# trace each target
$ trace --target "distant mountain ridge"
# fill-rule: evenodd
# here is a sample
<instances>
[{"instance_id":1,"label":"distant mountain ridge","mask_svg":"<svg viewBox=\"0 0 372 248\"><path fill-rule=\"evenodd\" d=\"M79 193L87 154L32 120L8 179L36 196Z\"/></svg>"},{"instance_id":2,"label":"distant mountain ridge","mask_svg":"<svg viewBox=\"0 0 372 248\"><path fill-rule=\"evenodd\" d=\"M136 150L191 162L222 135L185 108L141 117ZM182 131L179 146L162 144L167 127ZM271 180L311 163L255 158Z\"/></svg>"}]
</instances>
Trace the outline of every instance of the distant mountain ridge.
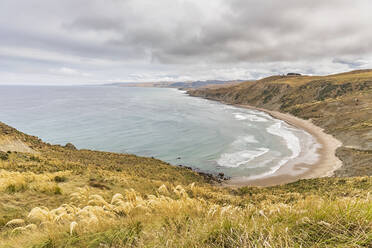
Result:
<instances>
[{"instance_id":1,"label":"distant mountain ridge","mask_svg":"<svg viewBox=\"0 0 372 248\"><path fill-rule=\"evenodd\" d=\"M183 88L198 88L207 86L212 85L218 85L231 84L243 82L244 80L223 81L221 80L205 80L207 81L202 81L184 82L178 82L172 83L169 85L170 87Z\"/></svg>"},{"instance_id":2,"label":"distant mountain ridge","mask_svg":"<svg viewBox=\"0 0 372 248\"><path fill-rule=\"evenodd\" d=\"M189 81L167 82L154 82L132 83L121 83L121 82L109 84L109 85L125 87L149 87L170 88L193 89L195 89L205 87L214 86L231 85L236 84L247 81L248 80L230 80L226 81L220 80L199 80L197 81Z\"/></svg>"}]
</instances>

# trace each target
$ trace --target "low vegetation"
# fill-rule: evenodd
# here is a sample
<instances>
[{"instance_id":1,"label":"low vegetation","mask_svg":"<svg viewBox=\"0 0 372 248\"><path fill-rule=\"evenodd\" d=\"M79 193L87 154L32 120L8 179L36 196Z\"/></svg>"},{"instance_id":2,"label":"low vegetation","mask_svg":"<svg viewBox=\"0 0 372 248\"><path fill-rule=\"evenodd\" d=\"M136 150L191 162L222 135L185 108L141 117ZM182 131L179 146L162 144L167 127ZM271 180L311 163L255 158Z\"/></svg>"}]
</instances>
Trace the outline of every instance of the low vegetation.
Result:
<instances>
[{"instance_id":1,"label":"low vegetation","mask_svg":"<svg viewBox=\"0 0 372 248\"><path fill-rule=\"evenodd\" d=\"M0 247L12 248L25 247L43 248L62 247L222 247L372 247L372 178L367 176L325 178L302 180L290 184L263 188L259 187L222 187L204 176L186 168L173 166L159 160L131 155L76 149L72 144L61 146L47 144L35 137L24 134L0 122ZM349 154L351 162L358 159L368 173L369 150L360 147L344 148ZM302 103L311 110L313 105L329 104L335 99L327 98L319 102ZM350 124L351 130L366 130L368 122Z\"/></svg>"},{"instance_id":2,"label":"low vegetation","mask_svg":"<svg viewBox=\"0 0 372 248\"><path fill-rule=\"evenodd\" d=\"M89 187L80 189L70 195L70 201L52 210L42 206L33 208L24 219L14 219L5 224L4 237L25 246L33 242L35 247L155 247L307 247L343 246L348 247L367 247L372 244L371 227L372 196L359 191L359 196L325 196L317 194L301 194L297 192L289 192L282 188L268 189L264 195L260 190L244 188L237 192L232 191L230 196L220 192L215 194L211 189L191 184L185 187L179 185L168 189L164 184L158 188L155 195L143 195L131 189L106 198L101 195L91 193ZM360 183L371 186L372 181L367 178L360 178L353 181L342 181L340 185ZM25 240L24 235L29 236Z\"/></svg>"},{"instance_id":3,"label":"low vegetation","mask_svg":"<svg viewBox=\"0 0 372 248\"><path fill-rule=\"evenodd\" d=\"M328 178L305 180L286 185L264 188L253 187L225 188L205 181L204 177L188 169L169 165L159 160L131 155L72 149L68 147L47 145L40 141L33 144L33 153L9 151L5 159L0 160L0 247L168 247L371 247L372 240L372 177L344 178ZM24 135L12 129L14 133L6 135L19 138ZM28 143L28 137L22 141Z\"/></svg>"}]
</instances>

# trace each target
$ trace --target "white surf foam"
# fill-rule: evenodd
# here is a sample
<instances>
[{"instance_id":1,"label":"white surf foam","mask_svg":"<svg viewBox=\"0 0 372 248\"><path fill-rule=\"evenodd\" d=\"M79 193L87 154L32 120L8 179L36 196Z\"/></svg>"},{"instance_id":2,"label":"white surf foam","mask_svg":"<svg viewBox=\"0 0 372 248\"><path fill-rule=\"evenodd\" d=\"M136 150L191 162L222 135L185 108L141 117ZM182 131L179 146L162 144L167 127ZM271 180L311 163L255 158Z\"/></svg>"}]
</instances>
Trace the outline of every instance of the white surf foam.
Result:
<instances>
[{"instance_id":1,"label":"white surf foam","mask_svg":"<svg viewBox=\"0 0 372 248\"><path fill-rule=\"evenodd\" d=\"M279 163L274 166L270 167L268 172L262 173L254 176L244 177L247 179L251 179L249 180L261 178L269 176L273 174L282 166L289 161L287 160L289 159L282 159L282 160L278 162ZM267 161L270 162L272 162L272 160Z\"/></svg>"},{"instance_id":2,"label":"white surf foam","mask_svg":"<svg viewBox=\"0 0 372 248\"><path fill-rule=\"evenodd\" d=\"M286 125L284 121L277 120L276 123L270 126L266 129L268 133L281 137L286 143L288 148L291 152L291 155L284 158L280 161L274 166L269 169L271 170L267 172L259 175L250 177L251 179L263 177L273 174L289 161L296 158L300 156L301 150L301 145L299 137L294 133L294 129Z\"/></svg>"},{"instance_id":3,"label":"white surf foam","mask_svg":"<svg viewBox=\"0 0 372 248\"><path fill-rule=\"evenodd\" d=\"M232 153L226 153L222 154L220 158L216 161L220 166L234 168L238 167L247 163L258 157L263 155L269 151L269 149L265 148L258 148L255 150L248 150L240 151Z\"/></svg>"},{"instance_id":4,"label":"white surf foam","mask_svg":"<svg viewBox=\"0 0 372 248\"><path fill-rule=\"evenodd\" d=\"M246 135L248 136L242 136L235 140L232 144L232 146L236 147L240 147L244 146L248 143L258 143L258 142L255 137L256 136L250 135Z\"/></svg>"},{"instance_id":5,"label":"white surf foam","mask_svg":"<svg viewBox=\"0 0 372 248\"><path fill-rule=\"evenodd\" d=\"M308 133L302 130L303 140L302 138L303 143L303 147L307 148L305 149L303 149L302 153L303 153L298 160L300 162L308 164L312 164L318 161L319 157L319 155L317 152L318 149L322 147L321 144L317 143L314 137Z\"/></svg>"},{"instance_id":6,"label":"white surf foam","mask_svg":"<svg viewBox=\"0 0 372 248\"><path fill-rule=\"evenodd\" d=\"M301 146L300 142L299 137L296 136L293 129L285 125L282 125L285 123L282 121L277 121L277 122L266 129L268 132L272 134L280 137L286 141L287 146L291 152L293 154L288 158L292 159L298 157L301 151Z\"/></svg>"},{"instance_id":7,"label":"white surf foam","mask_svg":"<svg viewBox=\"0 0 372 248\"><path fill-rule=\"evenodd\" d=\"M315 163L318 159L319 155L317 153L317 149L322 146L318 143L317 143L313 136L303 130L299 130L284 126L284 127L276 123L268 128L268 132L272 133L285 139L287 143L289 148L292 152L291 156L288 156L279 161L275 166L269 168L269 171L257 175L245 177L248 180L263 178L269 176L273 174L278 170L285 164L291 161L296 161L296 163L305 163L310 164ZM300 132L302 137L301 144L299 139L294 132L295 131ZM263 166L268 163L273 161L269 160L262 164ZM279 126L281 126L281 130L279 133L278 130ZM302 146L305 149L300 150ZM300 171L297 173L301 173Z\"/></svg>"},{"instance_id":8,"label":"white surf foam","mask_svg":"<svg viewBox=\"0 0 372 248\"><path fill-rule=\"evenodd\" d=\"M239 110L235 107L230 105L222 105L222 108L226 110Z\"/></svg>"},{"instance_id":9,"label":"white surf foam","mask_svg":"<svg viewBox=\"0 0 372 248\"><path fill-rule=\"evenodd\" d=\"M240 120L248 120L254 122L265 122L269 121L267 119L254 114L238 113L233 113L233 114L235 118L235 119Z\"/></svg>"},{"instance_id":10,"label":"white surf foam","mask_svg":"<svg viewBox=\"0 0 372 248\"><path fill-rule=\"evenodd\" d=\"M264 117L268 119L272 119L270 120L274 119L272 116L264 112L255 110L248 110L251 112L255 114L256 115Z\"/></svg>"},{"instance_id":11,"label":"white surf foam","mask_svg":"<svg viewBox=\"0 0 372 248\"><path fill-rule=\"evenodd\" d=\"M247 117L240 113L233 113L233 114L235 118L235 119L240 120L244 120L249 119Z\"/></svg>"}]
</instances>

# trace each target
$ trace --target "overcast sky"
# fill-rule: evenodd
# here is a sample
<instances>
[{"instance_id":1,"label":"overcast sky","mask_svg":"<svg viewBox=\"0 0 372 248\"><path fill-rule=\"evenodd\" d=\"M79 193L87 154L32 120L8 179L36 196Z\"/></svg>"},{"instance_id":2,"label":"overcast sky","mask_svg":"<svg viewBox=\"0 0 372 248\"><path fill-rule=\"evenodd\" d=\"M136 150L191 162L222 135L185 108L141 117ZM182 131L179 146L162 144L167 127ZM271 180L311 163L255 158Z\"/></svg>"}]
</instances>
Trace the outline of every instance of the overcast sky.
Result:
<instances>
[{"instance_id":1,"label":"overcast sky","mask_svg":"<svg viewBox=\"0 0 372 248\"><path fill-rule=\"evenodd\" d=\"M249 79L290 72L296 72L308 74L324 74L372 67L372 1L368 0L223 0L1 0L0 7L0 84L59 84L104 83L124 81L172 81L218 79Z\"/></svg>"}]
</instances>

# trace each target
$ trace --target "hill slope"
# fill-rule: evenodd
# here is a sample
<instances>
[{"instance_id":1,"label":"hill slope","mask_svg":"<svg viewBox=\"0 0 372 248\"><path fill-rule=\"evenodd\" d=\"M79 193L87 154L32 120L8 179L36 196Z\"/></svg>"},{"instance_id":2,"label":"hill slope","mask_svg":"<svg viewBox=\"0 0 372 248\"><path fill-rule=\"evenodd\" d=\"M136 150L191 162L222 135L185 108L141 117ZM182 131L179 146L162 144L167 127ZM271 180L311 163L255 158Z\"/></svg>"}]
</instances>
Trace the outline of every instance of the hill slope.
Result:
<instances>
[{"instance_id":1,"label":"hill slope","mask_svg":"<svg viewBox=\"0 0 372 248\"><path fill-rule=\"evenodd\" d=\"M189 91L189 95L203 97L232 104L245 104L283 112L287 112L304 119L311 119L313 123L323 128L328 133L333 135L343 143L343 147L337 149L337 155L343 162L343 167L336 171L336 176L349 176L372 175L372 70L363 70L327 76L274 76L262 79L255 82L248 82L229 87L214 89L204 89Z\"/></svg>"},{"instance_id":2,"label":"hill slope","mask_svg":"<svg viewBox=\"0 0 372 248\"><path fill-rule=\"evenodd\" d=\"M340 178L328 178L305 180L286 185L264 188L251 187L235 188L223 188L199 174L187 169L170 165L157 159L140 157L133 155L84 150L78 150L71 144L60 146L47 144L35 137L24 134L0 122L0 247L176 247L372 247L372 177Z\"/></svg>"}]
</instances>

